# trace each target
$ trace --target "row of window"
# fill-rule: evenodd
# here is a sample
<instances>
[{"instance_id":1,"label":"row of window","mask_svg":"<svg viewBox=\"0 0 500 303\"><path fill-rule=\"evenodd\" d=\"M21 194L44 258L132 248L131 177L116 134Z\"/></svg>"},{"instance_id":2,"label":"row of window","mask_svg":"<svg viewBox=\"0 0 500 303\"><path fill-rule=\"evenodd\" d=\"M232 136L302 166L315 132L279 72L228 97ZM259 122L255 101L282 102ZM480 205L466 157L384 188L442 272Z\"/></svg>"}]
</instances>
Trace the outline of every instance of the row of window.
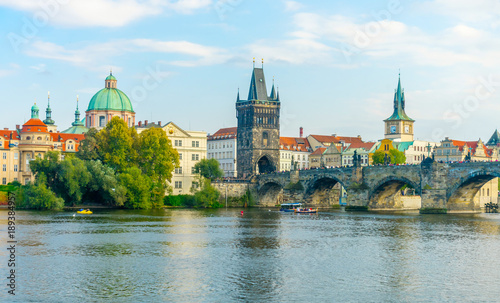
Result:
<instances>
[{"instance_id":1,"label":"row of window","mask_svg":"<svg viewBox=\"0 0 500 303\"><path fill-rule=\"evenodd\" d=\"M211 159L213 158L218 159L222 159L233 158L233 152L231 151L229 152L222 152L208 153L208 158Z\"/></svg>"},{"instance_id":2,"label":"row of window","mask_svg":"<svg viewBox=\"0 0 500 303\"><path fill-rule=\"evenodd\" d=\"M220 165L222 170L225 171L233 171L233 165L235 164L231 163L221 163Z\"/></svg>"},{"instance_id":3,"label":"row of window","mask_svg":"<svg viewBox=\"0 0 500 303\"><path fill-rule=\"evenodd\" d=\"M183 174L183 167L182 166L174 168L174 174L180 175ZM191 174L195 174L196 173L195 171L195 167L191 167Z\"/></svg>"},{"instance_id":4,"label":"row of window","mask_svg":"<svg viewBox=\"0 0 500 303\"><path fill-rule=\"evenodd\" d=\"M209 143L208 146L209 149L224 148L232 148L233 146L232 142L226 144L225 142L223 143L219 142L217 143Z\"/></svg>"},{"instance_id":5,"label":"row of window","mask_svg":"<svg viewBox=\"0 0 500 303\"><path fill-rule=\"evenodd\" d=\"M174 146L178 147L182 147L183 145L183 140L174 140ZM191 141L192 144L190 145L193 147L199 147L200 145L200 141Z\"/></svg>"},{"instance_id":6,"label":"row of window","mask_svg":"<svg viewBox=\"0 0 500 303\"><path fill-rule=\"evenodd\" d=\"M182 181L175 181L174 184L174 188L177 189L182 189L183 184ZM190 187L194 188L198 188L199 186L198 182L192 182L192 186Z\"/></svg>"},{"instance_id":7,"label":"row of window","mask_svg":"<svg viewBox=\"0 0 500 303\"><path fill-rule=\"evenodd\" d=\"M5 152L3 152L2 157L2 159L7 159L7 153ZM18 158L18 153L14 153L14 160L17 160Z\"/></svg>"},{"instance_id":8,"label":"row of window","mask_svg":"<svg viewBox=\"0 0 500 303\"><path fill-rule=\"evenodd\" d=\"M4 164L2 166L2 171L5 171L3 172L7 171L7 166L8 165ZM14 172L18 172L18 165L16 164L14 164Z\"/></svg>"}]
</instances>

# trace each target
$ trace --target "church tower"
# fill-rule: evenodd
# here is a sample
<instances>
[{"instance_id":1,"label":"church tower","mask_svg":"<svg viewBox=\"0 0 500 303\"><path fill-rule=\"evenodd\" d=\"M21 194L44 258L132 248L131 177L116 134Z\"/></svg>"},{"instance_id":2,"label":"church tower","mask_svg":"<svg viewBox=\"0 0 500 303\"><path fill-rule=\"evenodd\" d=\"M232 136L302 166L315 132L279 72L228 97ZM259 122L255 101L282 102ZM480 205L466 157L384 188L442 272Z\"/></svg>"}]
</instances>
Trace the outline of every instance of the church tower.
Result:
<instances>
[{"instance_id":1,"label":"church tower","mask_svg":"<svg viewBox=\"0 0 500 303\"><path fill-rule=\"evenodd\" d=\"M401 85L400 76L399 76L397 89L396 89L394 97L394 111L392 115L384 121L385 123L385 138L388 139L403 142L413 141L414 133L413 125L415 120L411 119L405 112L405 101L404 90L402 90Z\"/></svg>"},{"instance_id":2,"label":"church tower","mask_svg":"<svg viewBox=\"0 0 500 303\"><path fill-rule=\"evenodd\" d=\"M280 127L279 123L280 109L280 102L278 90L274 86L274 80L270 96L267 95L267 91L263 68L255 68L255 61L247 100L240 100L239 91L238 92L236 104L237 120L237 156L238 178L246 178L254 174L272 172L278 169L279 162L279 149Z\"/></svg>"},{"instance_id":3,"label":"church tower","mask_svg":"<svg viewBox=\"0 0 500 303\"><path fill-rule=\"evenodd\" d=\"M56 127L55 122L51 117L52 111L50 105L50 92L48 92L48 104L46 110L46 119L42 121L47 125L47 127L49 132L57 132L57 125Z\"/></svg>"}]
</instances>

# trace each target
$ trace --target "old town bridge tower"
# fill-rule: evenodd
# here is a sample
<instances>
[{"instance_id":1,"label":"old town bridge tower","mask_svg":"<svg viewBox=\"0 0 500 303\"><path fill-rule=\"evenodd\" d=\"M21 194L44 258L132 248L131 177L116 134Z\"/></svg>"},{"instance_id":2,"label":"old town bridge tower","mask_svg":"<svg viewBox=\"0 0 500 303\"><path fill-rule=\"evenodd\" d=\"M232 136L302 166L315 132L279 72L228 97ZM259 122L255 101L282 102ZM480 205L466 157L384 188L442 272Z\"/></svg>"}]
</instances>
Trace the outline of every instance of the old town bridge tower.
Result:
<instances>
[{"instance_id":1,"label":"old town bridge tower","mask_svg":"<svg viewBox=\"0 0 500 303\"><path fill-rule=\"evenodd\" d=\"M263 68L257 68L254 66L247 100L240 100L239 90L236 103L237 121L237 156L238 178L246 178L255 174L272 172L278 169L279 162L279 149L280 127L279 121L280 113L280 103L279 94L273 83L270 96L267 95L267 91Z\"/></svg>"}]
</instances>

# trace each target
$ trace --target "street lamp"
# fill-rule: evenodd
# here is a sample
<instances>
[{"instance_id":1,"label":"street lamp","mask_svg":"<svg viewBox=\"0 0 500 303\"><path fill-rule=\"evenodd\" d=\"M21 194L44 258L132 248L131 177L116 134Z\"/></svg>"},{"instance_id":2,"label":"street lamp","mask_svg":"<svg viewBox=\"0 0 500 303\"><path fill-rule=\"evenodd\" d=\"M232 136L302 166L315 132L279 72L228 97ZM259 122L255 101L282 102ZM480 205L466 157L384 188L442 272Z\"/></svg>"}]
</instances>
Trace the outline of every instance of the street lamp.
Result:
<instances>
[{"instance_id":1,"label":"street lamp","mask_svg":"<svg viewBox=\"0 0 500 303\"><path fill-rule=\"evenodd\" d=\"M430 154L431 146L429 142L427 146L428 152L428 157L430 157Z\"/></svg>"}]
</instances>

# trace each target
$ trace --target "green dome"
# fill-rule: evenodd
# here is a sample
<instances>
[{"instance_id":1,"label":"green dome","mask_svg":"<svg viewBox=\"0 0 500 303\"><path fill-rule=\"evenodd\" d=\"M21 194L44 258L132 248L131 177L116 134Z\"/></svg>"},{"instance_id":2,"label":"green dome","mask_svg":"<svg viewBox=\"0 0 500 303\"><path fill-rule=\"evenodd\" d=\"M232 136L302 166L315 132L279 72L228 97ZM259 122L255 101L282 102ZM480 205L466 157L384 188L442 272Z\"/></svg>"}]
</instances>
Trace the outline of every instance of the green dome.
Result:
<instances>
[{"instance_id":1,"label":"green dome","mask_svg":"<svg viewBox=\"0 0 500 303\"><path fill-rule=\"evenodd\" d=\"M116 78L111 74L104 80L116 80Z\"/></svg>"},{"instance_id":2,"label":"green dome","mask_svg":"<svg viewBox=\"0 0 500 303\"><path fill-rule=\"evenodd\" d=\"M126 111L133 112L133 110L131 102L127 95L120 90L116 88L104 88L95 94L92 98L89 104L87 111L94 110L109 110Z\"/></svg>"},{"instance_id":3,"label":"green dome","mask_svg":"<svg viewBox=\"0 0 500 303\"><path fill-rule=\"evenodd\" d=\"M34 111L39 111L39 109L37 105L36 106L36 102L32 107L31 110Z\"/></svg>"}]
</instances>

